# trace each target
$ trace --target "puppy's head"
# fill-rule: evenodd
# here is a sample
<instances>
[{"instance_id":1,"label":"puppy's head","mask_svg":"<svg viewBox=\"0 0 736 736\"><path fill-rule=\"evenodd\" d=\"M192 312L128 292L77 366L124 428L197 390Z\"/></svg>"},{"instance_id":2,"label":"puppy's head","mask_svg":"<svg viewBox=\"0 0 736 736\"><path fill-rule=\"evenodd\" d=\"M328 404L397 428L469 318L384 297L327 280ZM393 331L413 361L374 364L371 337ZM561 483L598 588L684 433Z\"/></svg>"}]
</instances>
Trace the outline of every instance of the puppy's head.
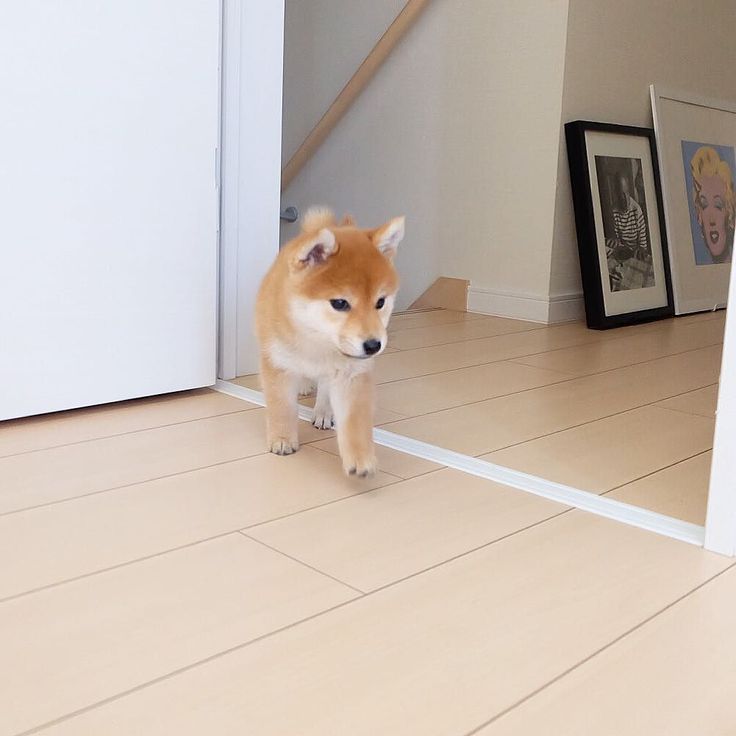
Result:
<instances>
[{"instance_id":1,"label":"puppy's head","mask_svg":"<svg viewBox=\"0 0 736 736\"><path fill-rule=\"evenodd\" d=\"M382 352L386 348L388 323L400 281L392 261L404 234L404 217L397 217L375 229L360 229L349 216L338 224L327 210L308 211L302 233L284 248L289 262L291 286L291 318L303 338L310 338L321 344L328 344L348 358L359 359L369 358Z\"/></svg>"}]
</instances>

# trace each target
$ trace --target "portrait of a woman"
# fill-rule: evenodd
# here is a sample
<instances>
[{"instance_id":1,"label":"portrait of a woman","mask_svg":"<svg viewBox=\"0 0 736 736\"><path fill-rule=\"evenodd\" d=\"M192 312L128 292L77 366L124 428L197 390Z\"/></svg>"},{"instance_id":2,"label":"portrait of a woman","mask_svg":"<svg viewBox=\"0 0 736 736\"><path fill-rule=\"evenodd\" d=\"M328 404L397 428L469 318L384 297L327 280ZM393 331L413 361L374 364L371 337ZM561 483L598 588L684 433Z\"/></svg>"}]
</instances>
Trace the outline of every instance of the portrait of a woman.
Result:
<instances>
[{"instance_id":1,"label":"portrait of a woman","mask_svg":"<svg viewBox=\"0 0 736 736\"><path fill-rule=\"evenodd\" d=\"M683 141L683 160L688 188L691 226L695 263L701 265L729 263L732 257L736 211L736 199L733 181L733 163L734 153L732 148Z\"/></svg>"}]
</instances>

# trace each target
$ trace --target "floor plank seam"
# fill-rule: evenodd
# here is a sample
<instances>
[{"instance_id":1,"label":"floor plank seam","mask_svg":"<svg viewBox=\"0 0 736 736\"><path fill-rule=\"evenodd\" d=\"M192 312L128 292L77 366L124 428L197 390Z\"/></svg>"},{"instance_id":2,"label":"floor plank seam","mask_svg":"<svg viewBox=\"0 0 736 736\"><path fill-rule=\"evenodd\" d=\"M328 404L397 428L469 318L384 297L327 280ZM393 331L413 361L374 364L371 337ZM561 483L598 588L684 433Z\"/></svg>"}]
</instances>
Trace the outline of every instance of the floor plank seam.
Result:
<instances>
[{"instance_id":1,"label":"floor plank seam","mask_svg":"<svg viewBox=\"0 0 736 736\"><path fill-rule=\"evenodd\" d=\"M440 347L450 345L456 345L465 342L473 342L479 340L483 340L498 337L508 336L518 334L535 332L541 329L550 329L549 325L540 324L539 326L530 329L518 330L513 330L508 332L504 332L476 337L470 337L459 340L453 340L448 342L438 343L434 343L427 345L422 345L411 348L403 348L397 347L391 344L392 341L389 339L387 346L403 352L408 352L421 349ZM607 338L610 339L620 339L618 338ZM554 325L550 328L554 329ZM600 339L607 339L605 338L597 338Z\"/></svg>"},{"instance_id":2,"label":"floor plank seam","mask_svg":"<svg viewBox=\"0 0 736 736\"><path fill-rule=\"evenodd\" d=\"M415 350L438 347L466 342L472 342L491 338L536 331L539 329L547 329L551 330L560 329L577 322L566 322L568 323L550 324L539 323L539 327L535 327L531 329L506 332L474 338L467 338L460 340L454 340L449 342L439 343L411 348L394 348L405 352L409 352ZM632 336L631 332L624 334L611 334L611 331L589 330L593 335L588 339L567 347L574 347L601 342L610 342L626 338ZM716 318L706 318L698 321L707 322L713 321ZM690 324L697 324L697 322L691 322ZM656 329L651 331L656 334ZM585 326L583 322L578 324ZM391 345L389 339L389 346L395 347Z\"/></svg>"},{"instance_id":3,"label":"floor plank seam","mask_svg":"<svg viewBox=\"0 0 736 736\"><path fill-rule=\"evenodd\" d=\"M343 501L375 491L386 489L410 479L405 479L396 477L396 480L387 484L330 500L326 502L303 508L296 511L260 521L254 524L243 527L237 526L217 534L173 547L164 549L151 554L138 557L113 565L102 568L44 585L2 598L0 598L0 605L7 602L36 593L87 578L108 572L150 559L181 550L228 536L239 533L266 546L263 542L252 537L245 532L250 529L254 529L267 524L289 518L307 512L318 509ZM107 491L102 491L71 499L67 499L49 504L49 505L82 499L92 495L109 492ZM123 486L112 490L121 490L132 486ZM340 582L349 587L355 587L345 583L335 578L336 582ZM422 475L438 471L444 468L439 468ZM362 594L365 592L355 588L354 589ZM296 561L301 562L299 559L294 558ZM145 480L143 483L150 482ZM323 572L315 569L317 572Z\"/></svg>"},{"instance_id":4,"label":"floor plank seam","mask_svg":"<svg viewBox=\"0 0 736 736\"><path fill-rule=\"evenodd\" d=\"M683 463L711 452L711 448L706 450L700 451L656 469L650 472L601 492L597 495L606 495L634 483L674 467Z\"/></svg>"},{"instance_id":5,"label":"floor plank seam","mask_svg":"<svg viewBox=\"0 0 736 736\"><path fill-rule=\"evenodd\" d=\"M377 487L367 489L336 498L305 508L300 509L269 519L261 521L239 528L238 531L247 532L248 530L255 529L273 522L279 521L296 516L303 513L319 509L354 498L360 497L369 493L380 491L408 481L413 479L400 479ZM445 468L439 468L431 472L437 472Z\"/></svg>"},{"instance_id":6,"label":"floor plank seam","mask_svg":"<svg viewBox=\"0 0 736 736\"><path fill-rule=\"evenodd\" d=\"M174 422L121 432L106 435L102 435L76 441L32 449L6 455L0 455L0 461L4 459L51 450L75 446L96 441L126 436L148 431L154 431L159 429L213 419L219 417L249 412L261 408L255 405L246 409L230 411Z\"/></svg>"},{"instance_id":7,"label":"floor plank seam","mask_svg":"<svg viewBox=\"0 0 736 736\"><path fill-rule=\"evenodd\" d=\"M494 317L487 315L480 316L435 324L425 324L410 326L389 327L389 335L409 332L413 330L424 329L434 329L476 323L481 323L486 319L494 319ZM402 315L395 313L391 315L391 320Z\"/></svg>"},{"instance_id":8,"label":"floor plank seam","mask_svg":"<svg viewBox=\"0 0 736 736\"><path fill-rule=\"evenodd\" d=\"M503 362L512 362L536 368L520 361L525 358L529 358L565 350L602 344L601 341L588 341L559 348L492 360L439 371L434 371L424 374L378 382L379 386L436 375ZM722 345L722 340L696 348L692 348L674 353L668 353L658 358L653 358L586 374L577 375L572 378L584 378L626 368L635 365L639 365L694 351L708 349ZM423 350L441 346L433 345L419 348L402 349L402 353L409 353L415 350ZM607 343L625 339L625 336L603 341ZM470 342L474 340L468 340L450 344L461 344L465 342ZM558 371L568 375L566 371ZM476 338L480 339L491 339L489 338Z\"/></svg>"},{"instance_id":9,"label":"floor plank seam","mask_svg":"<svg viewBox=\"0 0 736 736\"><path fill-rule=\"evenodd\" d=\"M659 406L657 407L663 409L666 411L672 412L678 414L683 414L689 416L697 416L707 418L711 418L715 415L708 415L700 413L693 411L689 411L682 409L678 409L673 407L663 406ZM671 398L677 398L676 396ZM668 399L662 400L667 401ZM702 388L707 388L707 386Z\"/></svg>"},{"instance_id":10,"label":"floor plank seam","mask_svg":"<svg viewBox=\"0 0 736 736\"><path fill-rule=\"evenodd\" d=\"M375 491L386 489L410 479L397 478L396 481L374 488L367 489L358 493L351 494L322 503L268 519L243 527L237 526L217 534L156 552L92 571L44 585L15 594L0 599L0 605L13 600L87 578L102 574L140 562L218 539L224 537L239 533L262 544L264 544L246 534L247 530L254 529L267 524L285 519ZM74 499L65 499L71 501L88 497L82 496ZM90 495L95 495L109 491L100 491ZM429 472L438 472L442 467ZM120 490L130 486L124 486L115 490ZM55 505L66 501L60 501L50 505ZM350 587L354 587L346 583L342 583ZM364 593L356 588L358 592Z\"/></svg>"},{"instance_id":11,"label":"floor plank seam","mask_svg":"<svg viewBox=\"0 0 736 736\"><path fill-rule=\"evenodd\" d=\"M465 734L463 736L473 736L483 729L497 721L512 711L515 710L570 674L629 636L636 631L644 627L669 610L677 606L693 594L711 583L715 580L736 567L736 561L693 588L612 640L608 643L570 667L496 715Z\"/></svg>"},{"instance_id":12,"label":"floor plank seam","mask_svg":"<svg viewBox=\"0 0 736 736\"><path fill-rule=\"evenodd\" d=\"M542 351L492 360L413 376L379 382L378 385L383 385L421 378L433 375L442 375L481 366L507 362L562 374L568 376L572 379L585 378L590 376L603 374L635 365L639 365L699 350L707 349L722 345L722 341L711 343L694 348L690 348L644 360L582 374L572 375L567 371L524 363L524 359L546 355L566 350L596 345L601 345L600 341L588 342ZM407 353L413 350L429 349L427 348L414 348L402 351ZM615 340L609 340L604 342L609 343L626 338L615 338Z\"/></svg>"},{"instance_id":13,"label":"floor plank seam","mask_svg":"<svg viewBox=\"0 0 736 736\"><path fill-rule=\"evenodd\" d=\"M660 400L653 402L605 415L601 417L562 428L549 433L536 436L498 448L482 452L477 455L470 457L475 457L481 459L485 456L508 449L521 446L522 445L559 434L607 419L619 416L645 408L651 407L658 408L657 404ZM712 447L702 451L707 453ZM707 417L700 417L704 419L710 419ZM676 398L674 396L666 398ZM701 415L692 415L696 417ZM675 396L685 395L679 394Z\"/></svg>"},{"instance_id":14,"label":"floor plank seam","mask_svg":"<svg viewBox=\"0 0 736 736\"><path fill-rule=\"evenodd\" d=\"M452 368L382 381L377 382L377 386L391 385L395 383L434 376L443 375L447 373L506 362L535 368L539 367L522 362L522 358L529 358L548 354L556 351L543 351L520 356L508 357L464 365L457 368ZM658 358L652 358L648 360L636 362L585 374L573 375L567 372L546 368L542 369L557 372L570 377L568 380L582 379L627 368L635 365L639 365L694 351L716 347L723 344L719 342L683 351L678 353L666 354ZM586 342L565 347L558 350L565 350L571 348L583 347L599 343ZM412 350L404 350L403 353L408 353Z\"/></svg>"},{"instance_id":15,"label":"floor plank seam","mask_svg":"<svg viewBox=\"0 0 736 736\"><path fill-rule=\"evenodd\" d=\"M690 348L669 353L653 358L636 361L622 365L573 376L573 379L580 378L586 378L601 375L628 368L662 360L702 350L707 350L722 345L722 341L719 341L694 348ZM511 358L507 361L520 365L547 370L556 370L548 368L534 365L523 362L523 358L529 358L534 356L528 355L521 358ZM557 352L556 350L539 353L539 355L545 355ZM556 371L558 372L570 375L568 371Z\"/></svg>"},{"instance_id":16,"label":"floor plank seam","mask_svg":"<svg viewBox=\"0 0 736 736\"><path fill-rule=\"evenodd\" d=\"M293 556L282 550L246 533L245 528L238 531L245 538L262 546L267 549L292 561L312 571L328 578L339 584L348 588L362 597L366 595L366 591L360 589L336 577L329 573L314 566L299 558Z\"/></svg>"},{"instance_id":17,"label":"floor plank seam","mask_svg":"<svg viewBox=\"0 0 736 736\"><path fill-rule=\"evenodd\" d=\"M475 455L468 455L476 458L504 450L580 427L613 417L618 416L647 407L664 408L656 405L662 402L682 396L707 387L712 384L705 385L679 393L668 396L649 402L601 416L596 418L561 428L548 433L538 435L507 445L487 450L485 449ZM488 399L460 404L456 406L408 417L409 420L425 417L460 408L495 400L497 398L505 398L500 396ZM397 420L380 425L388 431L392 431L391 426L408 420ZM523 393L537 389L528 389L517 393ZM700 415L694 415L706 419L710 418ZM516 395L512 393L505 396Z\"/></svg>"},{"instance_id":18,"label":"floor plank seam","mask_svg":"<svg viewBox=\"0 0 736 736\"><path fill-rule=\"evenodd\" d=\"M235 528L221 533L149 554L75 576L44 585L2 598L0 598L0 605L35 594L107 573L139 563L203 544L229 536L237 534L240 530Z\"/></svg>"},{"instance_id":19,"label":"floor plank seam","mask_svg":"<svg viewBox=\"0 0 736 736\"><path fill-rule=\"evenodd\" d=\"M528 365L520 363L511 358L502 358L499 359L457 368L452 368L437 372L379 382L375 385L378 387L391 386L395 384L413 381L434 376L444 376L448 374L464 371L475 368L480 368L486 366L497 365L505 363L517 366L522 366L557 375L563 377L558 381L554 381L549 384L545 384L531 388L537 388L586 377L588 376L576 375L555 369ZM521 389L519 392L531 389ZM388 411L395 411L392 409L384 409ZM518 392L509 392L513 394Z\"/></svg>"},{"instance_id":20,"label":"floor plank seam","mask_svg":"<svg viewBox=\"0 0 736 736\"><path fill-rule=\"evenodd\" d=\"M156 476L125 484L58 499L51 501L26 507L0 512L0 518L18 513L25 512L56 505L68 502L117 491L156 481L162 480L237 462L254 458L269 454L265 451L261 451L250 455L245 455L230 459L167 474Z\"/></svg>"},{"instance_id":21,"label":"floor plank seam","mask_svg":"<svg viewBox=\"0 0 736 736\"><path fill-rule=\"evenodd\" d=\"M518 334L524 332L532 332L541 329L549 328L550 324L526 322L522 320L514 320L510 318L498 317L491 315L482 315L473 319L460 320L456 322L443 323L432 325L420 325L413 327L400 327L396 329L389 328L389 334L409 333L415 330L424 329L428 330L455 327L459 325L481 323L485 320L496 320L501 319L511 321L515 321L524 324L533 324L535 327L517 328L509 330L511 331L498 333L502 335L509 334ZM491 338L496 335L490 335Z\"/></svg>"},{"instance_id":22,"label":"floor plank seam","mask_svg":"<svg viewBox=\"0 0 736 736\"><path fill-rule=\"evenodd\" d=\"M569 507L563 507L560 511L496 538L459 553L400 578L365 592L365 596L373 595L397 586L419 576L423 575L497 544L542 525L550 522L576 509Z\"/></svg>"},{"instance_id":23,"label":"floor plank seam","mask_svg":"<svg viewBox=\"0 0 736 736\"><path fill-rule=\"evenodd\" d=\"M176 669L170 672L95 702L20 733L15 736L31 736L51 727L150 687L245 648L263 640L273 637L288 630L307 623L313 620L397 586L413 578L431 571L439 567L472 554L480 550L550 521L572 510L567 508L562 511L509 534L457 555L419 571L333 606L249 640L212 654L207 657Z\"/></svg>"},{"instance_id":24,"label":"floor plank seam","mask_svg":"<svg viewBox=\"0 0 736 736\"><path fill-rule=\"evenodd\" d=\"M633 366L623 366L612 369L598 373L580 376L570 376L567 374L559 374L569 376L553 382L539 386L533 386L515 391L452 405L451 406L411 415L405 418L410 419L427 416L441 412L494 400L511 396L523 394L580 380L588 379L618 370L624 370ZM715 385L713 382L693 389L659 399L652 403L664 401ZM649 362L653 362L674 356L664 356L664 358L659 358L632 365L643 365ZM698 348L691 351L685 351L682 354L710 348L706 348ZM393 420L385 424L395 423L404 420ZM415 379L411 378L393 382L391 383L397 383L404 380L409 381ZM379 407L387 411L393 411L384 407L379 404ZM378 384L379 387L388 384ZM498 361L501 362L514 362L512 361ZM435 375L444 375L444 371L443 373Z\"/></svg>"}]
</instances>

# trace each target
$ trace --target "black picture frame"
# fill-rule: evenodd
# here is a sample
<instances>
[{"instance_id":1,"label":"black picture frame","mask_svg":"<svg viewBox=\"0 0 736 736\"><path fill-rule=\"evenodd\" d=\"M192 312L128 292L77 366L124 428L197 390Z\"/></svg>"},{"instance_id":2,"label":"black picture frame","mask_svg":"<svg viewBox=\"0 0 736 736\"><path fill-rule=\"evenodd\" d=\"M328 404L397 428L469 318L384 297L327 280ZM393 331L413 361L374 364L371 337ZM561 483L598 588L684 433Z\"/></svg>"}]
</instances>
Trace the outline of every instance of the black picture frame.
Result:
<instances>
[{"instance_id":1,"label":"black picture frame","mask_svg":"<svg viewBox=\"0 0 736 736\"><path fill-rule=\"evenodd\" d=\"M592 329L608 329L666 318L674 315L673 301L661 186L654 129L578 120L565 124L565 131L587 326ZM599 179L602 166L610 164L612 173L618 161L638 165L639 177L637 181L639 196L623 195L633 208L634 222L644 223L641 228L635 228L644 247L626 248L623 240L601 237L606 222L620 226L621 211L604 210L603 195ZM610 134L617 144L616 154L594 155L597 171L590 171L589 134L605 134L595 137L599 140ZM649 143L646 147L639 141L637 150L648 150L647 169L639 158L621 156L622 136L644 139ZM627 178L622 174L610 173L605 180ZM650 303L644 306L634 303L645 296ZM627 282L621 274L622 269L633 275ZM653 180L653 191L647 191L646 180ZM627 299L632 302L632 309L625 312ZM608 190L608 199L613 200L613 191ZM606 261L607 272L602 269L602 260ZM626 260L622 254L636 254ZM618 185L618 191L630 184ZM647 173L646 178L640 174L644 169Z\"/></svg>"}]
</instances>

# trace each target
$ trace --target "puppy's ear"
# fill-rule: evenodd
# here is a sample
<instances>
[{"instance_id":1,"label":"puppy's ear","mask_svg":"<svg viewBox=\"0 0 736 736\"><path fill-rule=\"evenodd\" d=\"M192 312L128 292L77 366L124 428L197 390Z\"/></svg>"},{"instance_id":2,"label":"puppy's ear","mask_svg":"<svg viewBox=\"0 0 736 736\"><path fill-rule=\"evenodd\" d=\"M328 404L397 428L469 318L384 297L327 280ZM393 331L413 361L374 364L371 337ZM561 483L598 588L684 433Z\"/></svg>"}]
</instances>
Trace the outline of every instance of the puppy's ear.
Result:
<instances>
[{"instance_id":1,"label":"puppy's ear","mask_svg":"<svg viewBox=\"0 0 736 736\"><path fill-rule=\"evenodd\" d=\"M335 253L337 249L337 245L334 234L328 228L323 228L316 234L303 238L296 250L293 262L293 266L297 269L311 267L325 263L327 259Z\"/></svg>"},{"instance_id":2,"label":"puppy's ear","mask_svg":"<svg viewBox=\"0 0 736 736\"><path fill-rule=\"evenodd\" d=\"M346 214L343 218L341 223L341 226L348 226L352 227L356 225L356 224L355 220L353 216L349 214Z\"/></svg>"},{"instance_id":3,"label":"puppy's ear","mask_svg":"<svg viewBox=\"0 0 736 736\"><path fill-rule=\"evenodd\" d=\"M373 242L378 249L382 253L391 260L394 257L397 249L404 236L405 228L405 216L394 218L382 226L373 231L372 236Z\"/></svg>"}]
</instances>

